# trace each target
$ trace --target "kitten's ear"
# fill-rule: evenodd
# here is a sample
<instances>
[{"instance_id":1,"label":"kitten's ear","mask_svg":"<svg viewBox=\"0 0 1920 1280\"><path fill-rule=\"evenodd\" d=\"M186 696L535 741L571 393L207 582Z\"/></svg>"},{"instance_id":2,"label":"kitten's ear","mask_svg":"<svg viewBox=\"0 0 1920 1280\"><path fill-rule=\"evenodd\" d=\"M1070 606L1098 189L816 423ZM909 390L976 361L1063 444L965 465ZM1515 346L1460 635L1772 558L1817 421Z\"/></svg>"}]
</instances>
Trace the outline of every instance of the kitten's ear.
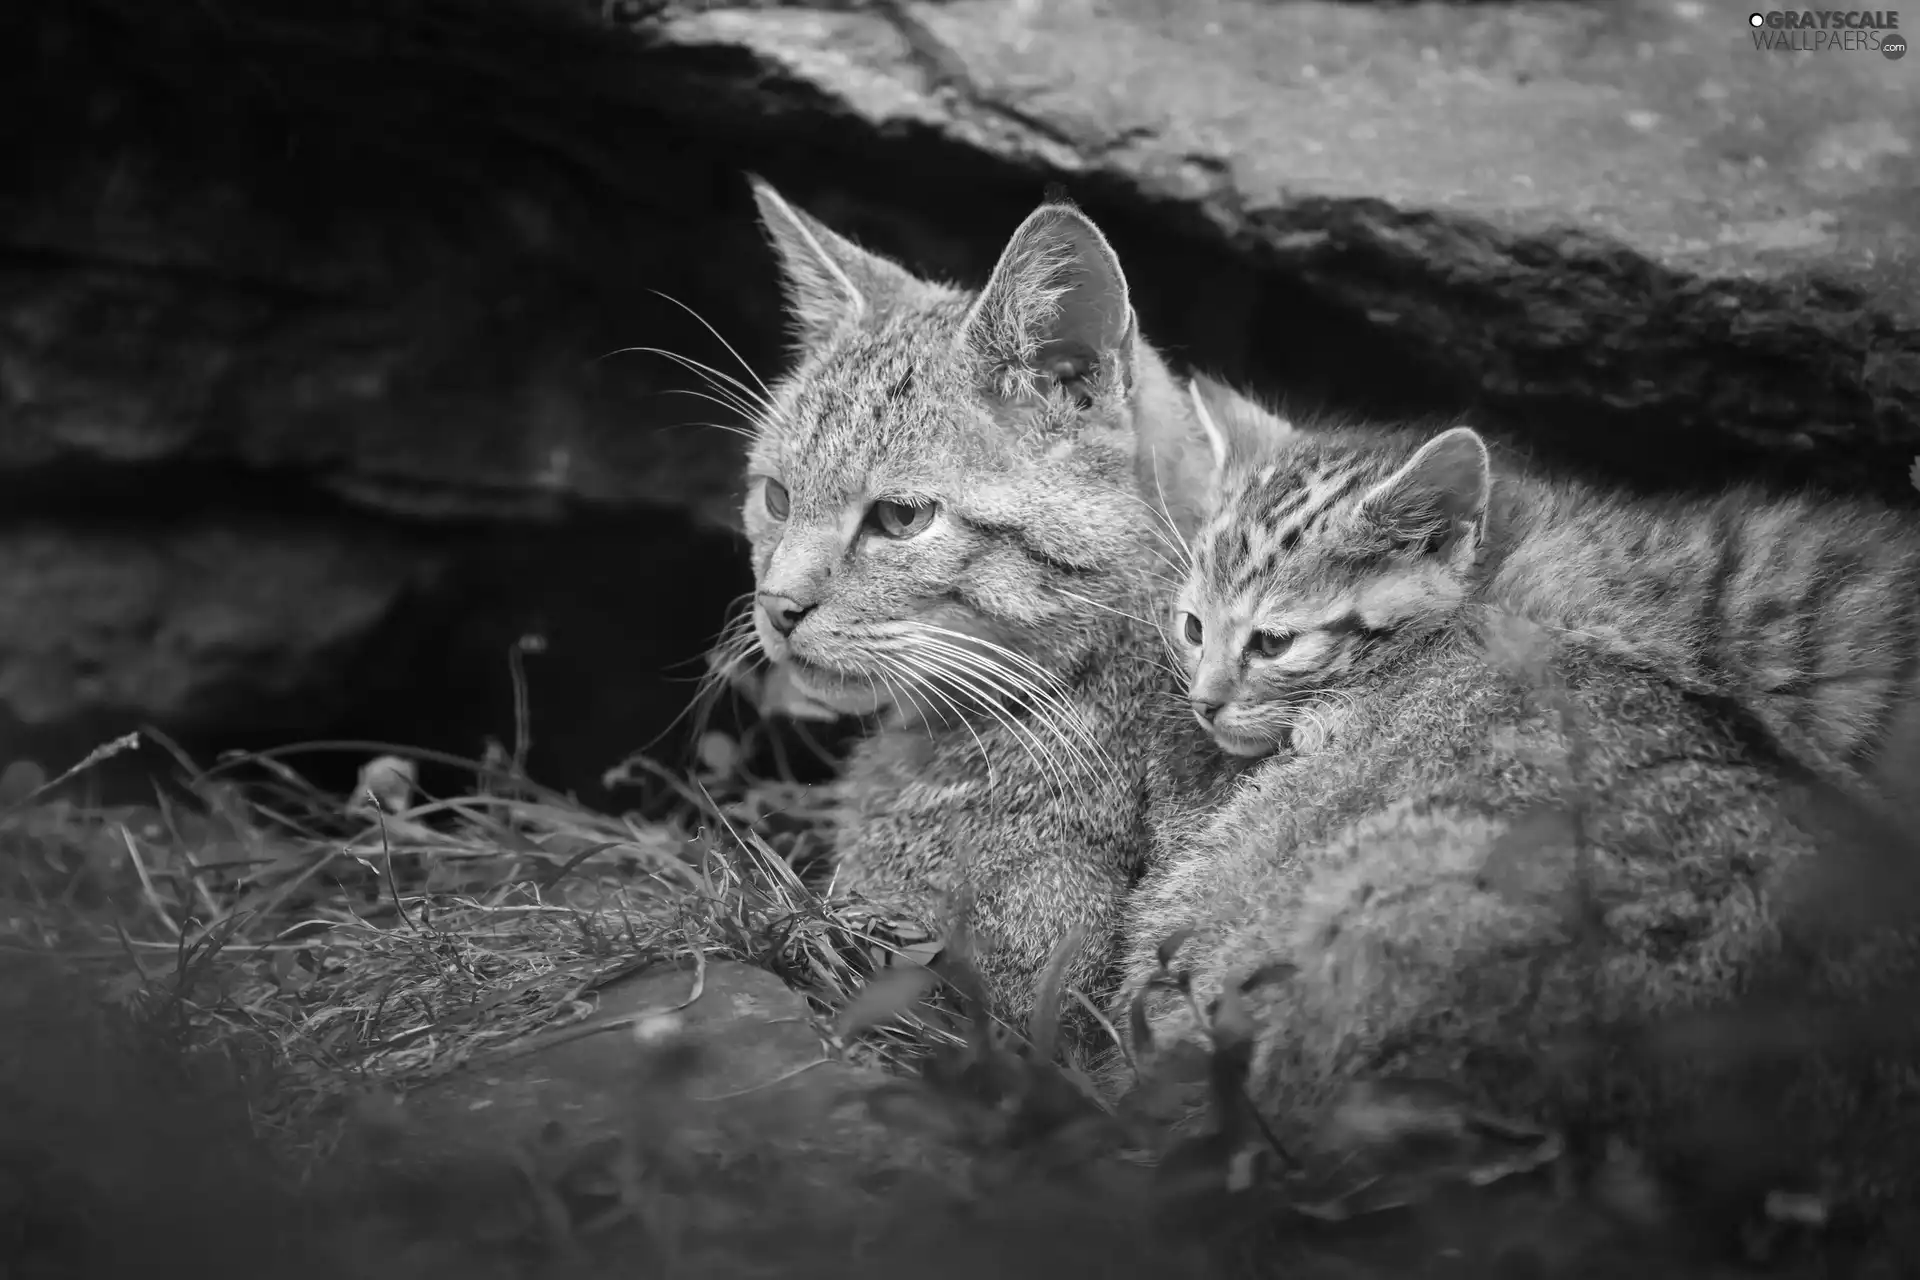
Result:
<instances>
[{"instance_id":1,"label":"kitten's ear","mask_svg":"<svg viewBox=\"0 0 1920 1280\"><path fill-rule=\"evenodd\" d=\"M748 176L762 225L779 260L788 310L797 342L803 349L820 345L842 326L855 322L916 282L914 277L898 264L863 249L789 203L760 177Z\"/></svg>"},{"instance_id":2,"label":"kitten's ear","mask_svg":"<svg viewBox=\"0 0 1920 1280\"><path fill-rule=\"evenodd\" d=\"M1359 505L1362 517L1386 533L1395 545L1425 551L1445 550L1483 515L1492 488L1488 448L1478 433L1465 426L1448 430L1422 446L1400 470L1369 493Z\"/></svg>"},{"instance_id":3,"label":"kitten's ear","mask_svg":"<svg viewBox=\"0 0 1920 1280\"><path fill-rule=\"evenodd\" d=\"M960 331L960 341L989 364L1003 395L1064 385L1078 394L1090 392L1089 381L1098 371L1112 374L1122 388L1130 386L1135 321L1125 278L1116 254L1091 220L1067 203L1048 203L1033 212L1014 233Z\"/></svg>"},{"instance_id":4,"label":"kitten's ear","mask_svg":"<svg viewBox=\"0 0 1920 1280\"><path fill-rule=\"evenodd\" d=\"M1211 447L1215 480L1230 462L1258 457L1273 445L1295 434L1295 429L1288 420L1262 407L1226 384L1197 373L1189 383L1190 403Z\"/></svg>"}]
</instances>

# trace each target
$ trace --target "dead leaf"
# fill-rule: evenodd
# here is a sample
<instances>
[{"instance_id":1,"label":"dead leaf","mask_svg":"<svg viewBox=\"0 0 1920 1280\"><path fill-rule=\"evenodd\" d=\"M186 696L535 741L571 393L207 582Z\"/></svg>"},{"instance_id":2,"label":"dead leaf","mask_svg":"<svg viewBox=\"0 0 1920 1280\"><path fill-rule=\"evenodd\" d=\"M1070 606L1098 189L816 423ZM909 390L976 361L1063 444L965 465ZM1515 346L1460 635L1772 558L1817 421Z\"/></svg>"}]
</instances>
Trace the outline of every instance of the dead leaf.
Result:
<instances>
[{"instance_id":1,"label":"dead leaf","mask_svg":"<svg viewBox=\"0 0 1920 1280\"><path fill-rule=\"evenodd\" d=\"M905 1014L931 990L937 979L929 969L918 966L900 966L884 970L873 978L843 1010L838 1023L837 1034L843 1040L880 1023Z\"/></svg>"}]
</instances>

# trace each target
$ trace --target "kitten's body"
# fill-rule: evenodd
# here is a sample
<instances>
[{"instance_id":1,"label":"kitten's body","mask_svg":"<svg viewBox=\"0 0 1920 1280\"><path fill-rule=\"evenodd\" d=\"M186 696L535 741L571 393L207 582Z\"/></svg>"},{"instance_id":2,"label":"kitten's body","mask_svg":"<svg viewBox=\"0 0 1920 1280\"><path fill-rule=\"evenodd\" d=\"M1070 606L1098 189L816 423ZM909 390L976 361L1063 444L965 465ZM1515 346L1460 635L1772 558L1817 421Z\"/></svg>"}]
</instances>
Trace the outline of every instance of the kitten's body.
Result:
<instances>
[{"instance_id":1,"label":"kitten's body","mask_svg":"<svg viewBox=\"0 0 1920 1280\"><path fill-rule=\"evenodd\" d=\"M1898 699L1873 700L1859 719L1812 717L1783 682L1752 683L1775 668L1746 641L1755 617L1800 617L1788 572L1750 580L1777 604L1713 604L1728 625L1659 621L1659 605L1682 606L1694 579L1603 498L1515 478L1492 484L1478 438L1451 432L1416 453L1417 440L1348 433L1307 433L1276 449L1246 446L1251 406L1226 399L1216 445L1227 456L1220 510L1201 533L1180 616L1195 612L1188 657L1215 734L1246 757L1284 743L1279 756L1226 768L1197 724L1173 741L1156 775L1156 866L1127 907L1127 991L1155 968L1154 947L1180 928L1197 932L1180 954L1203 998L1276 960L1299 966L1291 979L1257 993L1256 1101L1285 1124L1312 1129L1330 1095L1356 1080L1396 1073L1451 1078L1500 1108L1569 1107L1569 1083L1606 1086L1573 1109L1587 1119L1628 1122L1636 1139L1669 1150L1715 1098L1701 1070L1661 1071L1646 1059L1600 1061L1600 1076L1546 1066L1599 1025L1635 1027L1733 996L1766 975L1785 972L1836 999L1877 969L1782 953L1780 907L1792 873L1816 848L1800 804L1819 764L1861 749ZM1848 661L1897 680L1912 649L1811 650L1802 667L1831 673ZM1186 1000L1160 995L1148 1005L1159 1039L1195 1034ZM1868 615L1869 635L1912 636L1856 592L1841 592ZM1713 547L1694 544L1705 582L1741 580ZM1813 555L1829 566L1844 558L1845 532L1881 517L1856 515ZM1626 541L1608 552L1597 529L1572 518L1587 503ZM1803 1089L1766 1113L1781 1120L1815 1095ZM1505 607L1549 626L1507 628ZM1772 697L1750 710L1730 695L1743 689ZM1673 582L1665 598L1644 585L1659 572ZM1768 724L1799 729L1798 739L1776 739ZM1595 566L1595 592L1572 575ZM1862 774L1880 757L1850 754Z\"/></svg>"},{"instance_id":2,"label":"kitten's body","mask_svg":"<svg viewBox=\"0 0 1920 1280\"><path fill-rule=\"evenodd\" d=\"M1790 751L1826 772L1863 778L1878 789L1895 780L1884 773L1920 723L1920 520L1872 502L1777 496L1740 486L1710 501L1626 499L1575 484L1515 475L1503 477L1495 519L1508 541L1485 588L1486 600L1696 690L1738 700Z\"/></svg>"},{"instance_id":3,"label":"kitten's body","mask_svg":"<svg viewBox=\"0 0 1920 1280\"><path fill-rule=\"evenodd\" d=\"M1182 468L1205 450L1187 403L1160 359L1139 337L1116 261L1095 228L1067 205L1045 205L1018 230L981 293L926 282L846 241L760 186L755 191L783 268L799 339L798 366L774 387L750 452L746 514L760 599L754 620L761 648L820 700L854 710L883 709L882 728L858 746L837 788L835 891L938 931L963 904L995 1003L1015 1016L1029 1004L1036 977L1074 924L1087 929L1066 981L1083 990L1098 990L1110 967L1117 907L1145 861L1143 716L1173 691L1150 608L1173 528L1204 478Z\"/></svg>"}]
</instances>

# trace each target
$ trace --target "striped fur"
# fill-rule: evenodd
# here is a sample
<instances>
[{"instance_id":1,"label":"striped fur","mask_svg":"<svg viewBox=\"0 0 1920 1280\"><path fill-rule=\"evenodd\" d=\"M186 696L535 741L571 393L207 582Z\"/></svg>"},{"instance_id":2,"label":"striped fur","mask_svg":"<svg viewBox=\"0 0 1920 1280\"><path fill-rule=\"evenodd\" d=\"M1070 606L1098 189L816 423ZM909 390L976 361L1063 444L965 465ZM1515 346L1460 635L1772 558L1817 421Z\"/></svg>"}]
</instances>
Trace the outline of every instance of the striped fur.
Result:
<instances>
[{"instance_id":1,"label":"striped fur","mask_svg":"<svg viewBox=\"0 0 1920 1280\"><path fill-rule=\"evenodd\" d=\"M1486 447L1468 428L1436 437L1374 431L1280 431L1215 440L1223 458L1216 508L1196 542L1194 569L1175 613L1197 618L1209 643L1188 647L1196 700L1226 702L1212 724L1222 747L1258 755L1285 743L1309 746L1345 700L1370 688L1378 658L1396 644L1460 622L1464 608L1514 614L1689 689L1738 701L1798 758L1840 776L1875 776L1892 737L1920 732L1920 519L1872 502L1775 496L1739 486L1714 499L1642 499L1507 469L1491 475ZM1454 482L1460 540L1449 556L1395 548L1377 517L1390 506L1388 481L1408 468L1418 454L1443 487ZM1433 446L1451 442L1460 463L1449 476L1433 469ZM1248 641L1261 634L1298 637L1275 657ZM1228 401L1219 412L1244 416L1258 410Z\"/></svg>"},{"instance_id":2,"label":"striped fur","mask_svg":"<svg viewBox=\"0 0 1920 1280\"><path fill-rule=\"evenodd\" d=\"M821 703L882 716L838 783L834 892L918 925L944 931L964 903L995 999L1017 1015L1059 940L1076 924L1087 931L1069 980L1096 990L1109 965L1117 904L1143 862L1144 719L1173 691L1150 611L1177 534L1167 515L1205 476L1186 481L1168 459L1205 457L1195 421L1158 356L1138 337L1119 264L1093 224L1067 205L1044 205L1015 232L993 276L979 293L925 281L847 241L761 185L755 191L785 278L797 341L796 366L764 396L749 453L745 517L759 597L752 624L757 648ZM790 630L771 625L774 606L801 613Z\"/></svg>"},{"instance_id":3,"label":"striped fur","mask_svg":"<svg viewBox=\"0 0 1920 1280\"><path fill-rule=\"evenodd\" d=\"M1920 731L1920 519L1871 502L1774 496L1739 487L1711 500L1627 500L1580 486L1516 478L1506 481L1495 519L1505 535L1493 551L1487 599L1696 689L1730 697L1745 705L1789 748L1819 767L1888 784L1889 745Z\"/></svg>"},{"instance_id":4,"label":"striped fur","mask_svg":"<svg viewBox=\"0 0 1920 1280\"><path fill-rule=\"evenodd\" d=\"M1795 923L1812 872L1843 836L1811 803L1829 792L1813 767L1842 754L1884 768L1889 699L1828 694L1805 673L1903 675L1910 631L1864 584L1911 581L1901 517L1858 505L1642 504L1509 473L1472 434L1294 430L1220 387L1206 386L1220 489L1168 622L1209 720L1198 713L1164 736L1151 776L1153 864L1126 904L1125 985L1109 1011L1121 1028L1139 991L1154 1044L1205 1039L1194 1012L1249 974L1291 965L1292 976L1246 997L1257 1034L1251 1096L1296 1147L1328 1157L1327 1107L1356 1083L1391 1075L1448 1079L1493 1110L1603 1127L1662 1160L1705 1158L1728 1129L1765 1129L1769 1152L1794 1161L1792 1140L1873 1140L1908 1188L1920 1187L1920 1143L1888 1154L1879 1134L1916 1132L1920 1095L1899 1071L1863 1071L1852 1047L1796 1046L1793 1059L1656 1055L1658 1029L1774 980L1833 1010L1915 976L1911 940L1876 925L1817 937ZM1161 941L1181 931L1194 997L1148 987ZM1129 1074L1116 1054L1103 1077L1120 1092ZM1843 619L1851 638L1808 630Z\"/></svg>"}]
</instances>

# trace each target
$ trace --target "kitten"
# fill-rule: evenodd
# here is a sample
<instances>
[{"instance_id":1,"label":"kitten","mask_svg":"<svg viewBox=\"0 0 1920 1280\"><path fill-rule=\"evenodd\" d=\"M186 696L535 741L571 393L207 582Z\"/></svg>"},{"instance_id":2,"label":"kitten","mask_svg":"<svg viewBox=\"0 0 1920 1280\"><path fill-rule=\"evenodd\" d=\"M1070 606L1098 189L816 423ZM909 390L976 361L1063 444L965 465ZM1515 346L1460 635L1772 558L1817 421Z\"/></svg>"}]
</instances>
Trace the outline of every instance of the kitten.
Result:
<instances>
[{"instance_id":1,"label":"kitten","mask_svg":"<svg viewBox=\"0 0 1920 1280\"><path fill-rule=\"evenodd\" d=\"M1468 426L1420 440L1414 433L1301 432L1203 379L1193 394L1217 458L1227 457L1243 437L1255 458L1281 444L1284 453L1234 477L1235 490L1198 541L1205 564L1184 589L1235 620L1228 633L1205 645L1195 607L1176 609L1175 629L1199 659L1190 688L1192 706L1224 751L1257 757L1283 743L1309 750L1373 679L1367 656L1384 632L1467 616L1464 608L1513 614L1696 693L1733 699L1794 755L1829 773L1888 783L1887 766L1915 763L1888 750L1920 733L1920 519L1874 502L1774 496L1740 485L1713 499L1628 497L1581 483L1503 471L1496 483L1486 442ZM1395 558L1380 553L1409 539L1432 541L1428 554Z\"/></svg>"},{"instance_id":2,"label":"kitten","mask_svg":"<svg viewBox=\"0 0 1920 1280\"><path fill-rule=\"evenodd\" d=\"M1493 1108L1620 1126L1640 1145L1671 1155L1712 1103L1744 1096L1702 1062L1639 1058L1598 1032L1648 1028L1776 977L1841 1002L1895 964L1895 950L1844 938L1833 955L1782 945L1782 909L1824 832L1800 803L1823 785L1818 772L1723 691L1740 689L1791 697L1735 625L1659 628L1629 613L1661 598L1627 573L1632 564L1674 576L1670 602L1697 617L1772 617L1768 608L1700 610L1675 562L1602 497L1495 473L1485 443L1465 427L1432 436L1359 430L1294 431L1223 387L1196 381L1216 459L1216 498L1171 617L1189 674L1193 716L1155 772L1153 870L1128 901L1125 952L1129 979L1114 1022L1156 967L1155 947L1179 929L1195 931L1178 956L1203 1004L1245 975L1297 965L1290 978L1250 994L1260 1031L1250 1084L1255 1101L1311 1151L1332 1101L1360 1081L1396 1074L1450 1079ZM1789 1069L1798 1093L1754 1093L1772 1122L1825 1106L1803 1132L1887 1119L1861 1102L1862 1077L1812 1053ZM1871 763L1885 698L1823 705L1868 709L1844 724L1781 702L1766 714L1827 751ZM1867 655L1865 643L1819 647L1800 670L1837 673L1852 661L1878 681L1898 678L1911 649ZM1189 1000L1157 991L1145 1003L1155 1043L1198 1036ZM1208 739L1244 762L1237 781L1190 763ZM1838 533L1812 551L1832 565L1876 563ZM1703 580L1761 584L1709 551ZM1608 568L1606 608L1577 587L1593 564ZM1826 528L1884 527L1864 508ZM1730 528L1739 508L1711 506L1706 528ZM1583 531L1571 514L1589 509L1614 521ZM1611 530L1630 541L1611 554L1593 545ZM1824 598L1865 603L1852 586ZM1876 621L1861 636L1901 634ZM1535 610L1551 627L1513 618Z\"/></svg>"},{"instance_id":3,"label":"kitten","mask_svg":"<svg viewBox=\"0 0 1920 1280\"><path fill-rule=\"evenodd\" d=\"M796 340L794 369L772 387L748 452L745 514L757 590L753 622L759 645L814 704L881 716L882 728L858 746L836 790L834 893L920 926L947 931L963 903L984 976L1003 1012L1021 1013L1054 949L1083 929L1066 981L1092 992L1110 969L1118 903L1142 867L1146 722L1173 688L1152 617L1167 550L1204 490L1205 445L1185 399L1161 359L1140 335L1117 258L1093 223L1068 204L1044 204L1019 227L979 293L925 280L845 239L756 181L753 193L782 270Z\"/></svg>"}]
</instances>

